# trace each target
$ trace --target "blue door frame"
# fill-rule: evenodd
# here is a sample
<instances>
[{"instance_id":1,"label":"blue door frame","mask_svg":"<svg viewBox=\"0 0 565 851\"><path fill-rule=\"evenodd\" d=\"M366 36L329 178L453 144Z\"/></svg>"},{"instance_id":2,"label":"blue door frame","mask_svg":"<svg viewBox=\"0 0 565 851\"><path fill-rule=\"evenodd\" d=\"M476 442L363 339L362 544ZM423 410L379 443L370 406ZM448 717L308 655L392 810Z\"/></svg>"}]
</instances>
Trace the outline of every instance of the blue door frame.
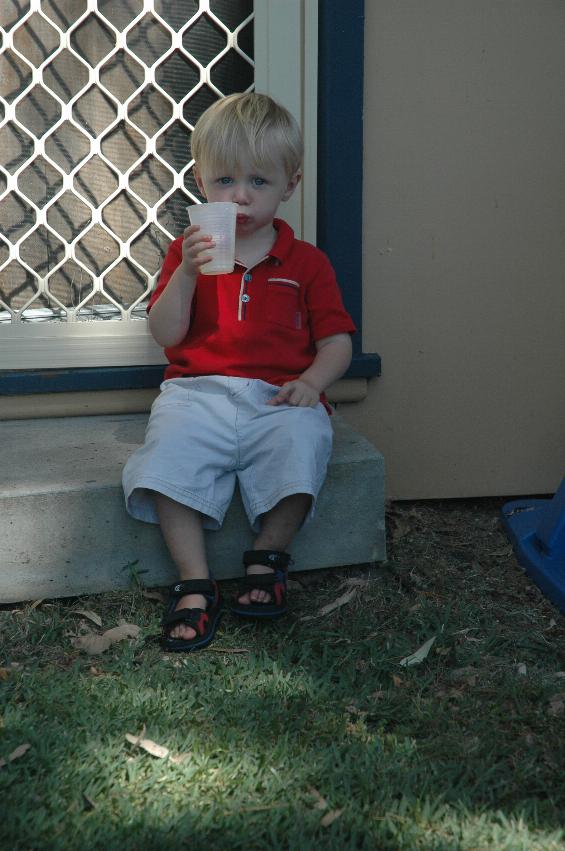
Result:
<instances>
[{"instance_id":1,"label":"blue door frame","mask_svg":"<svg viewBox=\"0 0 565 851\"><path fill-rule=\"evenodd\" d=\"M330 257L342 289L345 304L359 330L354 337L354 357L346 377L372 377L380 374L380 359L378 355L363 353L361 339L362 317L362 236L363 76L364 0L349 0L345 14L342 0L319 0L318 164L317 243ZM5 395L157 387L162 380L164 365L136 367L88 368L20 371L0 371L0 394ZM347 217L341 213L347 208Z\"/></svg>"}]
</instances>

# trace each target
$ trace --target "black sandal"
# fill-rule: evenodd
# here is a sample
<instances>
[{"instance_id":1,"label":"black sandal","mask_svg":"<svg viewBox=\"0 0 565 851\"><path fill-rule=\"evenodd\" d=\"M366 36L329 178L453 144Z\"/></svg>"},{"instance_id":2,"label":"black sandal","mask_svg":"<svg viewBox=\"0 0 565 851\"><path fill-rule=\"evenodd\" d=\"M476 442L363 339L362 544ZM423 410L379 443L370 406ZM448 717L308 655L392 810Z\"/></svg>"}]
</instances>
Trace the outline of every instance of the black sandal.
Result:
<instances>
[{"instance_id":1,"label":"black sandal","mask_svg":"<svg viewBox=\"0 0 565 851\"><path fill-rule=\"evenodd\" d=\"M289 554L281 551L261 550L244 551L243 562L245 567L254 564L263 565L271 568L273 572L266 574L256 574L248 575L240 581L234 604L230 610L241 617L258 618L277 618L287 613L287 580L288 566L292 559ZM267 602L252 602L248 604L239 603L239 597L255 589L262 590L271 594L271 600Z\"/></svg>"},{"instance_id":2,"label":"black sandal","mask_svg":"<svg viewBox=\"0 0 565 851\"><path fill-rule=\"evenodd\" d=\"M213 640L221 614L221 596L216 582L212 580L185 580L177 583L169 588L169 597L165 614L161 622L163 629L162 648L169 651L188 652L204 648ZM180 598L188 594L202 594L206 599L208 605L205 610L201 608L184 608L176 611L175 608ZM190 627L196 631L196 635L191 639L171 638L170 634L171 628L178 624L182 624Z\"/></svg>"}]
</instances>

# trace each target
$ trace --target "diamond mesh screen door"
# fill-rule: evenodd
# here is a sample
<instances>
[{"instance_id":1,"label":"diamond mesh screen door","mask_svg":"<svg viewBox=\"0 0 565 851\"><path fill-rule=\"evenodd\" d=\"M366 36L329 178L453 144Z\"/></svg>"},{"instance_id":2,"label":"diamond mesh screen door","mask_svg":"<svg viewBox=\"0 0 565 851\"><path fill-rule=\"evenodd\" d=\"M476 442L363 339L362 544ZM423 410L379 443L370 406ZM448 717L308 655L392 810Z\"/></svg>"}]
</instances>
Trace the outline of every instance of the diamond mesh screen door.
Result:
<instances>
[{"instance_id":1,"label":"diamond mesh screen door","mask_svg":"<svg viewBox=\"0 0 565 851\"><path fill-rule=\"evenodd\" d=\"M304 9L312 0L258 0L52 0L0 0L0 108L0 369L94 366L159 363L164 357L148 333L144 310L169 242L187 225L186 206L200 199L193 177L189 135L200 113L221 95L258 88L272 90L267 77L276 77L268 45L277 45L276 30L284 23L301 51ZM259 26L262 36L263 85L255 62L254 31ZM301 95L287 92L281 98L302 115ZM287 49L285 61L291 77L297 74ZM303 90L302 72L299 61L296 85Z\"/></svg>"}]
</instances>

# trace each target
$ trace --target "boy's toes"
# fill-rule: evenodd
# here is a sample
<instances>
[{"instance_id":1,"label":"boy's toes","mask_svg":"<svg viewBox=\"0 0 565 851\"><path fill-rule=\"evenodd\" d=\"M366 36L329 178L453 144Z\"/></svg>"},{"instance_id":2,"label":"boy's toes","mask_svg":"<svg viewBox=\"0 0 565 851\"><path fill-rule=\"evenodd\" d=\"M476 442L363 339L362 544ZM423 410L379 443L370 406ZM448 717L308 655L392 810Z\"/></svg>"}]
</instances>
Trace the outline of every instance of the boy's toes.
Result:
<instances>
[{"instance_id":1,"label":"boy's toes","mask_svg":"<svg viewBox=\"0 0 565 851\"><path fill-rule=\"evenodd\" d=\"M182 625L178 625L170 631L170 637L174 639L190 640L196 636L196 631L190 627Z\"/></svg>"},{"instance_id":2,"label":"boy's toes","mask_svg":"<svg viewBox=\"0 0 565 851\"><path fill-rule=\"evenodd\" d=\"M244 594L240 597L238 597L238 603L242 605L249 605L253 603L266 603L270 602L270 596L267 592L257 589L253 589L252 591Z\"/></svg>"}]
</instances>

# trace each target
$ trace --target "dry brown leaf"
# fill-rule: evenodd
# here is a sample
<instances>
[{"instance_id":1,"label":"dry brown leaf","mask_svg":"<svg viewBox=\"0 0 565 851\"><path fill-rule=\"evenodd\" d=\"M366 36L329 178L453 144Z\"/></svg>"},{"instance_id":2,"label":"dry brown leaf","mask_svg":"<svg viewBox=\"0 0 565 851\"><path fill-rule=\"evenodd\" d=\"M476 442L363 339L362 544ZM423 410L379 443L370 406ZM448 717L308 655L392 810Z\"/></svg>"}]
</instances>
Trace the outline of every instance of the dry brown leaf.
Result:
<instances>
[{"instance_id":1,"label":"dry brown leaf","mask_svg":"<svg viewBox=\"0 0 565 851\"><path fill-rule=\"evenodd\" d=\"M522 676L526 676L527 674L527 667L525 663L519 663L517 666L517 673Z\"/></svg>"},{"instance_id":2,"label":"dry brown leaf","mask_svg":"<svg viewBox=\"0 0 565 851\"><path fill-rule=\"evenodd\" d=\"M323 607L314 615L303 616L300 620L305 621L313 619L317 617L324 616L348 603L354 598L361 587L368 585L368 580L360 578L352 577L345 580L340 587L349 587L349 590L337 598L331 603Z\"/></svg>"},{"instance_id":3,"label":"dry brown leaf","mask_svg":"<svg viewBox=\"0 0 565 851\"><path fill-rule=\"evenodd\" d=\"M7 668L1 667L0 668L0 680L7 680L10 672Z\"/></svg>"},{"instance_id":4,"label":"dry brown leaf","mask_svg":"<svg viewBox=\"0 0 565 851\"><path fill-rule=\"evenodd\" d=\"M82 616L86 618L94 623L101 628L102 624L102 620L100 616L96 613L90 610L76 609L78 610L72 610L70 614L77 614Z\"/></svg>"},{"instance_id":5,"label":"dry brown leaf","mask_svg":"<svg viewBox=\"0 0 565 851\"><path fill-rule=\"evenodd\" d=\"M43 599L39 599L35 601L29 606L29 610L33 610L43 603Z\"/></svg>"},{"instance_id":6,"label":"dry brown leaf","mask_svg":"<svg viewBox=\"0 0 565 851\"><path fill-rule=\"evenodd\" d=\"M355 585L348 591L329 604L321 608L318 613L318 616L322 616L326 615L348 603L355 597L359 589L359 585Z\"/></svg>"},{"instance_id":7,"label":"dry brown leaf","mask_svg":"<svg viewBox=\"0 0 565 851\"><path fill-rule=\"evenodd\" d=\"M123 624L106 631L102 635L98 635L90 633L76 637L72 642L74 646L90 655L94 655L102 653L109 649L114 644L128 638L136 638L140 632L140 627L134 624Z\"/></svg>"},{"instance_id":8,"label":"dry brown leaf","mask_svg":"<svg viewBox=\"0 0 565 851\"><path fill-rule=\"evenodd\" d=\"M565 692L561 692L552 696L549 701L549 706L548 713L553 716L559 716L563 714L565 710Z\"/></svg>"},{"instance_id":9,"label":"dry brown leaf","mask_svg":"<svg viewBox=\"0 0 565 851\"><path fill-rule=\"evenodd\" d=\"M399 662L400 665L404 667L410 667L414 665L419 664L426 659L432 646L436 640L436 636L434 636L428 640L412 654L406 657Z\"/></svg>"},{"instance_id":10,"label":"dry brown leaf","mask_svg":"<svg viewBox=\"0 0 565 851\"><path fill-rule=\"evenodd\" d=\"M404 680L400 677L394 674L392 676L393 683L396 688L400 688L404 686L405 685Z\"/></svg>"},{"instance_id":11,"label":"dry brown leaf","mask_svg":"<svg viewBox=\"0 0 565 851\"><path fill-rule=\"evenodd\" d=\"M137 745L145 736L146 732L146 724L144 723L141 731L138 735L133 744ZM131 734L126 734L126 737L130 735L133 735Z\"/></svg>"},{"instance_id":12,"label":"dry brown leaf","mask_svg":"<svg viewBox=\"0 0 565 851\"><path fill-rule=\"evenodd\" d=\"M133 734L126 733L125 738L133 745L141 748L151 755L158 758L166 758L169 754L169 749L156 743L152 740L133 735Z\"/></svg>"},{"instance_id":13,"label":"dry brown leaf","mask_svg":"<svg viewBox=\"0 0 565 851\"><path fill-rule=\"evenodd\" d=\"M320 825L323 827L327 827L331 825L335 820L341 816L343 809L337 809L335 810L331 810L326 813L321 820Z\"/></svg>"},{"instance_id":14,"label":"dry brown leaf","mask_svg":"<svg viewBox=\"0 0 565 851\"><path fill-rule=\"evenodd\" d=\"M308 791L316 800L314 807L314 809L324 810L327 809L328 805L327 801L323 797L318 790L311 786Z\"/></svg>"},{"instance_id":15,"label":"dry brown leaf","mask_svg":"<svg viewBox=\"0 0 565 851\"><path fill-rule=\"evenodd\" d=\"M347 577L344 581L340 586L340 588L350 586L357 586L359 587L367 585L370 581L366 578L358 577Z\"/></svg>"},{"instance_id":16,"label":"dry brown leaf","mask_svg":"<svg viewBox=\"0 0 565 851\"><path fill-rule=\"evenodd\" d=\"M32 744L26 743L21 745L16 748L10 753L6 759L0 758L0 768L4 768L3 767L24 755L30 748Z\"/></svg>"}]
</instances>

